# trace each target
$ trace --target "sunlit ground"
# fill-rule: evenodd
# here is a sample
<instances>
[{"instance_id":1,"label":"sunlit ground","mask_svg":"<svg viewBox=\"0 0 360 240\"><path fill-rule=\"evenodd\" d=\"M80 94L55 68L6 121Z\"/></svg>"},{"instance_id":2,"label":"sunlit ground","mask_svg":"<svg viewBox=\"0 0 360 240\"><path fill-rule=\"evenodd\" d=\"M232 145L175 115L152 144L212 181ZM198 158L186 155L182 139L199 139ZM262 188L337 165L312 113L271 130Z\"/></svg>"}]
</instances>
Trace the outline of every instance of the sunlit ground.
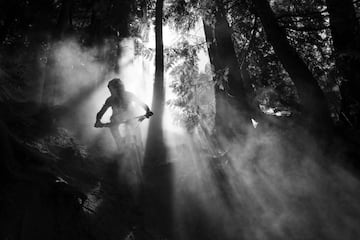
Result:
<instances>
[{"instance_id":1,"label":"sunlit ground","mask_svg":"<svg viewBox=\"0 0 360 240\"><path fill-rule=\"evenodd\" d=\"M276 129L250 128L247 135L243 135L228 142L224 140L219 144L226 146L227 158L222 157L222 152L216 151L219 143L214 143L199 127L191 136L174 123L171 109L166 108L164 118L164 128L167 147L169 151L168 163L174 167L173 184L174 193L173 198L174 230L178 239L249 239L360 239L360 211L359 182L343 169L329 165L326 169L319 163L329 161L337 156L328 156L317 147L316 141L300 130L289 131L284 133ZM115 145L107 129L94 129L95 116L108 96L107 81L114 77L120 77L124 82L127 90L132 92L151 107L154 73L154 58L150 59L134 55L132 39L128 39L123 42L123 55L119 61L120 74L102 74L102 66L95 61L92 52L81 49L71 42L65 44L58 53L63 59L63 66L59 72L66 79L64 87L68 88L69 96L78 92L89 84L97 84L95 90L77 108L77 114L64 122L74 125L83 142L90 146L100 146L99 151L115 151ZM164 27L164 38L165 46L169 46L178 39L178 35ZM140 126L143 144L145 141L148 122L146 119ZM174 97L170 89L166 87L167 99ZM108 121L111 114L109 110L102 121ZM201 57L202 65L209 61L206 57ZM171 80L166 72L166 81L167 87ZM154 47L154 41L150 40L146 45ZM198 29L196 32L203 36L203 32ZM139 108L139 115L144 112ZM237 118L240 116L227 116ZM295 134L300 131L301 135Z\"/></svg>"}]
</instances>

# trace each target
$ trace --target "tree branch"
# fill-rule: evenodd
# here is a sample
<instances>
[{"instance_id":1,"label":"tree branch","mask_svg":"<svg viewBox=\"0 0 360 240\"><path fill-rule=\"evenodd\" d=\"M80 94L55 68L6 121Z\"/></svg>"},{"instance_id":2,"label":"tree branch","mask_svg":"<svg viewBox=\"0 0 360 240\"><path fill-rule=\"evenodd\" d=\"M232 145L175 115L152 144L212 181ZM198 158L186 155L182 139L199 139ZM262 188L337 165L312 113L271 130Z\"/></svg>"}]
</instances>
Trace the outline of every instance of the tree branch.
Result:
<instances>
[{"instance_id":1,"label":"tree branch","mask_svg":"<svg viewBox=\"0 0 360 240\"><path fill-rule=\"evenodd\" d=\"M329 26L316 27L310 26L299 27L293 26L281 26L284 28L296 31L308 32L315 31L319 31L323 30L328 29L331 27Z\"/></svg>"},{"instance_id":2,"label":"tree branch","mask_svg":"<svg viewBox=\"0 0 360 240\"><path fill-rule=\"evenodd\" d=\"M278 21L282 24L300 23L304 22L305 21L311 20L312 19L307 19L301 18L303 19L278 19ZM324 19L324 18L328 18L329 16L329 14L325 14L327 15L323 15L323 18L317 20L320 21Z\"/></svg>"},{"instance_id":3,"label":"tree branch","mask_svg":"<svg viewBox=\"0 0 360 240\"><path fill-rule=\"evenodd\" d=\"M240 54L241 59L240 60L240 66L242 66L245 61L246 58L249 51L251 51L252 48L255 41L256 34L258 29L257 17L255 17L253 26L252 28L252 32L249 41L247 45L242 51Z\"/></svg>"},{"instance_id":4,"label":"tree branch","mask_svg":"<svg viewBox=\"0 0 360 240\"><path fill-rule=\"evenodd\" d=\"M290 13L285 13L278 16L277 17L276 19L279 20L285 18L297 17L306 18L314 17L318 18L323 17L329 14L324 15L321 13L328 13L327 8L324 9L320 11L312 12L304 12L302 13L298 12ZM359 1L360 1L360 0L356 0ZM320 17L319 15L320 13Z\"/></svg>"}]
</instances>

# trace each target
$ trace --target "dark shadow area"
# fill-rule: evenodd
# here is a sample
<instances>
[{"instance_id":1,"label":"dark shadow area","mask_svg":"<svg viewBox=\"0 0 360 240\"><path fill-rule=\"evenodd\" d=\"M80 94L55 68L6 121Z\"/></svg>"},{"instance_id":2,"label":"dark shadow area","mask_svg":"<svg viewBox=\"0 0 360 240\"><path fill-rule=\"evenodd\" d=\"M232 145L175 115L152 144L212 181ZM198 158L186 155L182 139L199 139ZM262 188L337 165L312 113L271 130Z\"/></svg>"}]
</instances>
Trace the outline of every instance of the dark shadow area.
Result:
<instances>
[{"instance_id":1,"label":"dark shadow area","mask_svg":"<svg viewBox=\"0 0 360 240\"><path fill-rule=\"evenodd\" d=\"M189 1L37 0L0 1L0 240L288 240L360 240L360 40L359 23L360 1L346 0L306 1L263 0L245 1L228 0ZM154 99L150 110L146 103L137 102L146 114L135 119L136 130L147 135L129 140L121 118L130 105L128 90L144 100ZM101 89L112 77L119 85ZM138 123L139 118L149 122L149 126ZM146 147L138 144L146 138Z\"/></svg>"},{"instance_id":2,"label":"dark shadow area","mask_svg":"<svg viewBox=\"0 0 360 240\"><path fill-rule=\"evenodd\" d=\"M222 197L225 204L230 210L234 207L232 202L233 200L232 191L230 181L229 177L230 178L234 176L229 175L227 170L231 170L232 166L231 165L231 161L225 156L214 157L208 159L210 172L212 177L213 177L216 187L219 191L221 193L220 196Z\"/></svg>"},{"instance_id":3,"label":"dark shadow area","mask_svg":"<svg viewBox=\"0 0 360 240\"><path fill-rule=\"evenodd\" d=\"M167 150L163 141L162 130L156 131L160 129L151 128L151 123L150 123L148 136L148 140L146 148L143 169L144 178L143 189L141 197L141 203L144 213L144 222L169 238L173 238L173 188L172 183L173 171L173 167L171 163L167 161L168 159ZM150 139L155 142L149 142Z\"/></svg>"}]
</instances>

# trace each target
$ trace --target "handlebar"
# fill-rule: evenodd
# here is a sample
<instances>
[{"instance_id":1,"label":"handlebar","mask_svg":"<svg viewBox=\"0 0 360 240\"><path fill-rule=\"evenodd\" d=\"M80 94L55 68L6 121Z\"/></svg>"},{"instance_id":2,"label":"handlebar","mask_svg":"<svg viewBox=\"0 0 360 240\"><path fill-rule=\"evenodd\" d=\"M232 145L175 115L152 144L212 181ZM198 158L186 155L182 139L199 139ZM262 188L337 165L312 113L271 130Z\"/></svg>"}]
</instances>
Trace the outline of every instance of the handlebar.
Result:
<instances>
[{"instance_id":1,"label":"handlebar","mask_svg":"<svg viewBox=\"0 0 360 240\"><path fill-rule=\"evenodd\" d=\"M97 128L111 127L115 125L124 124L128 123L134 120L141 122L147 118L151 118L149 117L153 116L153 112L150 111L143 115L138 116L128 119L121 121L109 122L105 123L97 122L95 123L94 127Z\"/></svg>"}]
</instances>

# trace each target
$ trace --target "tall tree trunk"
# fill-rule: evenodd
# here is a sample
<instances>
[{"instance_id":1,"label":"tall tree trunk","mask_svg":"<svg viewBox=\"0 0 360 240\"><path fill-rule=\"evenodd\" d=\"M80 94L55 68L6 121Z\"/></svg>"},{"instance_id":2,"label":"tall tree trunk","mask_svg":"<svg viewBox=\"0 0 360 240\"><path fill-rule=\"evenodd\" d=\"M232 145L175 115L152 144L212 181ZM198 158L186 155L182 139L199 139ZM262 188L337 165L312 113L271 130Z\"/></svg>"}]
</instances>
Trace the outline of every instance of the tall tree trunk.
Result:
<instances>
[{"instance_id":1,"label":"tall tree trunk","mask_svg":"<svg viewBox=\"0 0 360 240\"><path fill-rule=\"evenodd\" d=\"M145 218L151 220L154 228L161 232L169 237L172 233L172 213L172 201L171 197L172 185L171 181L172 177L172 172L171 165L165 161L167 161L167 151L164 141L163 124L164 102L165 98L164 79L163 35L162 24L163 14L163 0L156 0L155 37L156 44L155 65L155 78L153 88L153 95L152 108L154 115L150 120L144 160L144 174L145 178L144 195L144 199L147 212L145 212Z\"/></svg>"},{"instance_id":2,"label":"tall tree trunk","mask_svg":"<svg viewBox=\"0 0 360 240\"><path fill-rule=\"evenodd\" d=\"M215 122L216 124L215 129L230 138L234 136L235 132L242 132L244 124L244 119L247 124L251 123L250 115L251 111L251 107L248 102L247 95L241 76L240 68L232 39L232 31L227 21L224 8L221 1L217 1L218 8L215 12L215 24L212 25L204 21L204 27L206 40L208 44L208 49L210 61L217 76L221 78L221 83L217 82L215 86L216 112Z\"/></svg>"},{"instance_id":3,"label":"tall tree trunk","mask_svg":"<svg viewBox=\"0 0 360 240\"><path fill-rule=\"evenodd\" d=\"M56 104L56 99L58 92L57 86L58 82L58 75L54 74L53 69L55 65L55 58L52 51L50 49L50 55L47 57L47 61L44 65L43 74L42 79L43 77L43 86L41 104L52 105ZM59 16L56 27L48 41L52 45L54 40L59 40L63 39L68 31L72 28L71 23L71 12L73 0L63 0Z\"/></svg>"},{"instance_id":4,"label":"tall tree trunk","mask_svg":"<svg viewBox=\"0 0 360 240\"><path fill-rule=\"evenodd\" d=\"M356 14L352 0L327 0L326 2L328 11L330 16L330 25L333 41L334 51L335 49L336 64L341 74L346 80L340 86L342 98L341 116L344 117L343 122L350 120L350 125L357 127L360 127L360 110L359 106L355 112L353 107L360 104L360 45L360 29Z\"/></svg>"},{"instance_id":5,"label":"tall tree trunk","mask_svg":"<svg viewBox=\"0 0 360 240\"><path fill-rule=\"evenodd\" d=\"M13 23L14 23L14 18L16 18L16 13L18 10L16 4L13 4L16 2L12 2L7 5L6 9L1 9L7 14L2 16L2 20L4 21L0 28L0 44L3 44L3 42L6 38L9 33Z\"/></svg>"},{"instance_id":6,"label":"tall tree trunk","mask_svg":"<svg viewBox=\"0 0 360 240\"><path fill-rule=\"evenodd\" d=\"M332 128L332 121L325 96L311 72L292 46L288 42L285 30L280 27L272 10L268 1L269 0L253 0L257 14L260 18L266 34L267 39L272 46L277 56L294 83L297 89L301 102L306 121L305 123L309 125L310 129L320 134L322 134Z\"/></svg>"},{"instance_id":7,"label":"tall tree trunk","mask_svg":"<svg viewBox=\"0 0 360 240\"><path fill-rule=\"evenodd\" d=\"M71 12L72 8L73 0L63 0L61 9L57 24L57 28L55 31L54 35L59 38L64 38L65 34L72 28L71 16Z\"/></svg>"},{"instance_id":8,"label":"tall tree trunk","mask_svg":"<svg viewBox=\"0 0 360 240\"><path fill-rule=\"evenodd\" d=\"M102 33L101 28L102 30L102 22L98 13L97 12L96 8L94 7L91 14L91 21L89 29L89 41L90 45L93 45L100 44L102 37L101 38Z\"/></svg>"},{"instance_id":9,"label":"tall tree trunk","mask_svg":"<svg viewBox=\"0 0 360 240\"><path fill-rule=\"evenodd\" d=\"M165 91L164 86L164 59L163 55L164 51L163 46L163 38L162 21L163 11L162 13L163 5L163 0L157 0L156 5L156 10L155 33L156 48L155 63L155 78L153 90L153 96L152 109L157 113L151 118L150 123L151 126L150 133L152 129L156 129L157 134L154 136L157 142L161 144L156 144L153 142L150 143L156 145L163 146L162 121L164 109Z\"/></svg>"}]
</instances>

